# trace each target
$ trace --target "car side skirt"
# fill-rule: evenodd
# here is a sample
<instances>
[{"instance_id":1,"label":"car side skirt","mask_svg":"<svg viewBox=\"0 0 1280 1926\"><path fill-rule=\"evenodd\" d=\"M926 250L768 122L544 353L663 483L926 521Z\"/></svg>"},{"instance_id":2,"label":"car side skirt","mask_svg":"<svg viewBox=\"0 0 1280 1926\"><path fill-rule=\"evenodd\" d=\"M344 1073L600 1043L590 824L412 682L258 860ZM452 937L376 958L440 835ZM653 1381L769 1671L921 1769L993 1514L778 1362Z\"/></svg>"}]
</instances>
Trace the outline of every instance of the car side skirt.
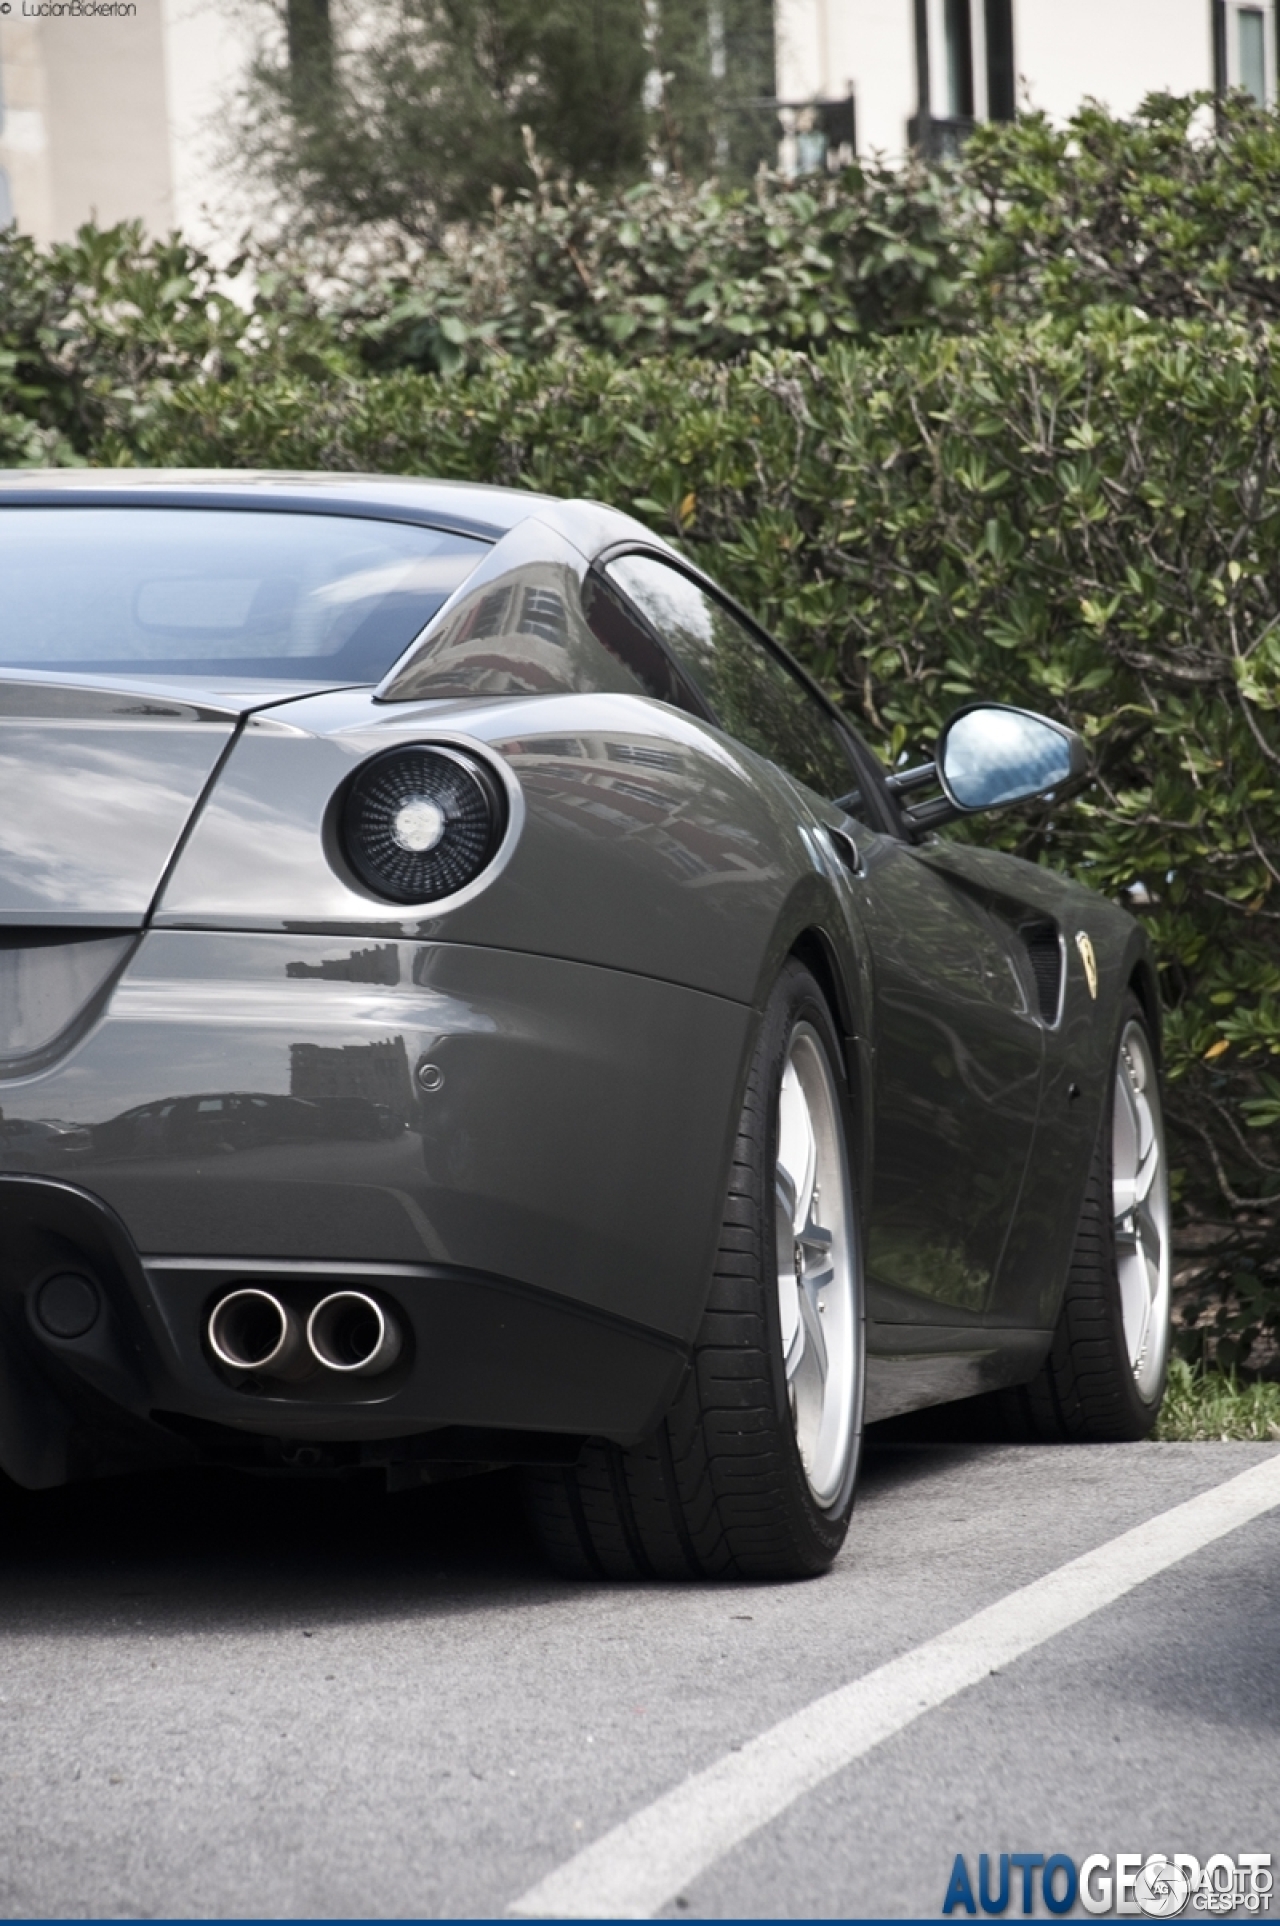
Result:
<instances>
[{"instance_id":1,"label":"car side skirt","mask_svg":"<svg viewBox=\"0 0 1280 1926\"><path fill-rule=\"evenodd\" d=\"M1031 1380L1049 1350L1051 1330L913 1325L868 1322L866 1420L873 1423L938 1404L967 1399Z\"/></svg>"}]
</instances>

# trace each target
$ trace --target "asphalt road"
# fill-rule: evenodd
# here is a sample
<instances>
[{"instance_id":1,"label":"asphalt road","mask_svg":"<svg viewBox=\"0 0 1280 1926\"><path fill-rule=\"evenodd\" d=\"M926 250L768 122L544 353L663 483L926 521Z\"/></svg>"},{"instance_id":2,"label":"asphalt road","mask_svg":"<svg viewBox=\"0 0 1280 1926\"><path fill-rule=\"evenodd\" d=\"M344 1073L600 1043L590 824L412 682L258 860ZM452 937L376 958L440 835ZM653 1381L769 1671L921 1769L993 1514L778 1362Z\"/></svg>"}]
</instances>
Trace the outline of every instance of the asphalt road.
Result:
<instances>
[{"instance_id":1,"label":"asphalt road","mask_svg":"<svg viewBox=\"0 0 1280 1926\"><path fill-rule=\"evenodd\" d=\"M913 1649L1083 1553L1276 1455L1275 1446L1166 1444L1068 1450L935 1443L872 1450L851 1540L834 1573L819 1582L775 1587L571 1587L542 1572L506 1479L471 1481L411 1494L200 1475L148 1478L0 1501L0 1910L6 1915L498 1915L591 1841L800 1708ZM1270 1509L925 1714L819 1785L694 1877L667 1909L673 1916L939 1915L955 1853L1036 1853L1280 1851L1280 1509Z\"/></svg>"}]
</instances>

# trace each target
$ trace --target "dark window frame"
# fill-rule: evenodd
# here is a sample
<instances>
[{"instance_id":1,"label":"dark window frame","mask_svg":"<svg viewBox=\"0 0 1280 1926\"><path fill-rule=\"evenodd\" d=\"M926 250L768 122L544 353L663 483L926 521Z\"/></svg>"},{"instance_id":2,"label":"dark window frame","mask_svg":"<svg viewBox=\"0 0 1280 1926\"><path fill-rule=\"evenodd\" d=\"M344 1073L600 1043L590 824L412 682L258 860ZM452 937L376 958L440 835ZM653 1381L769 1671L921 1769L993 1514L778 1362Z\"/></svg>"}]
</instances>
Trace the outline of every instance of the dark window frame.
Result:
<instances>
[{"instance_id":1,"label":"dark window frame","mask_svg":"<svg viewBox=\"0 0 1280 1926\"><path fill-rule=\"evenodd\" d=\"M854 772L860 777L872 812L879 820L875 827L899 840L910 840L908 829L881 766L842 713L803 666L737 601L698 569L670 551L630 539L611 544L592 558L591 571L603 575L610 563L632 554L663 564L684 577L732 616L816 703L834 725L850 755ZM621 598L632 616L655 641L671 664L676 677L695 697L688 710L738 740L676 659L668 643L618 583L605 576L611 593Z\"/></svg>"},{"instance_id":2,"label":"dark window frame","mask_svg":"<svg viewBox=\"0 0 1280 1926\"><path fill-rule=\"evenodd\" d=\"M993 122L1011 122L1017 118L1017 71L1012 0L984 0L984 23L986 48L987 120Z\"/></svg>"}]
</instances>

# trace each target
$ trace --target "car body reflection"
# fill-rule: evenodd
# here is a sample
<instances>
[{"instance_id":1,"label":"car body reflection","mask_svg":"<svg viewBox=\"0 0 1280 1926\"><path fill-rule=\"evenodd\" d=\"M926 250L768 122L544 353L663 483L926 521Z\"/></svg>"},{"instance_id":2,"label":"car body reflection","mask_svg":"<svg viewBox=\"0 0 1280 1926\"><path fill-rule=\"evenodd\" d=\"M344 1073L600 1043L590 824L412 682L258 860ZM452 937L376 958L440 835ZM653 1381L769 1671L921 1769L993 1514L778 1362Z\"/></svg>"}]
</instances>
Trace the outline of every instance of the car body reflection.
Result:
<instances>
[{"instance_id":1,"label":"car body reflection","mask_svg":"<svg viewBox=\"0 0 1280 1926\"><path fill-rule=\"evenodd\" d=\"M92 1151L92 1132L85 1126L61 1119L6 1118L0 1110L0 1153L6 1169L17 1170L40 1169L51 1161L59 1163L85 1157Z\"/></svg>"},{"instance_id":2,"label":"car body reflection","mask_svg":"<svg viewBox=\"0 0 1280 1926\"><path fill-rule=\"evenodd\" d=\"M354 1096L322 1097L310 1100L258 1092L221 1092L167 1099L139 1105L91 1129L92 1148L97 1159L110 1160L234 1153L269 1146L333 1140L371 1141L393 1137L405 1128L389 1106Z\"/></svg>"}]
</instances>

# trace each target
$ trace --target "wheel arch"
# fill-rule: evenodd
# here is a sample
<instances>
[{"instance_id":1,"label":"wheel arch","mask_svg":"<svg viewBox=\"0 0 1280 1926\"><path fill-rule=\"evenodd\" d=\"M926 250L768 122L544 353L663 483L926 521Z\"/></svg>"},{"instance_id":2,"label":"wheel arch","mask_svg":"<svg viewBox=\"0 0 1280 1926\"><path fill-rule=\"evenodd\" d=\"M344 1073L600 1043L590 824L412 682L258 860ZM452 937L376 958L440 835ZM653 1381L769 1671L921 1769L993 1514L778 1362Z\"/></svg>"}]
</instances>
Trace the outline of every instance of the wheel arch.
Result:
<instances>
[{"instance_id":1,"label":"wheel arch","mask_svg":"<svg viewBox=\"0 0 1280 1926\"><path fill-rule=\"evenodd\" d=\"M826 928L812 922L794 938L787 954L809 970L828 1005L841 1045L849 1107L848 1122L851 1130L850 1163L858 1196L864 1205L870 1193L871 1164L874 1124L874 1109L870 1058L865 1031L836 946Z\"/></svg>"},{"instance_id":2,"label":"wheel arch","mask_svg":"<svg viewBox=\"0 0 1280 1926\"><path fill-rule=\"evenodd\" d=\"M810 925L793 940L788 953L807 968L819 984L843 1039L849 1039L858 1034L852 999L836 956L835 948L827 932L818 925Z\"/></svg>"},{"instance_id":3,"label":"wheel arch","mask_svg":"<svg viewBox=\"0 0 1280 1926\"><path fill-rule=\"evenodd\" d=\"M1162 1012L1158 981L1154 967L1149 957L1143 956L1133 966L1128 979L1127 988L1136 996L1148 1025L1158 1062L1162 1059Z\"/></svg>"}]
</instances>

